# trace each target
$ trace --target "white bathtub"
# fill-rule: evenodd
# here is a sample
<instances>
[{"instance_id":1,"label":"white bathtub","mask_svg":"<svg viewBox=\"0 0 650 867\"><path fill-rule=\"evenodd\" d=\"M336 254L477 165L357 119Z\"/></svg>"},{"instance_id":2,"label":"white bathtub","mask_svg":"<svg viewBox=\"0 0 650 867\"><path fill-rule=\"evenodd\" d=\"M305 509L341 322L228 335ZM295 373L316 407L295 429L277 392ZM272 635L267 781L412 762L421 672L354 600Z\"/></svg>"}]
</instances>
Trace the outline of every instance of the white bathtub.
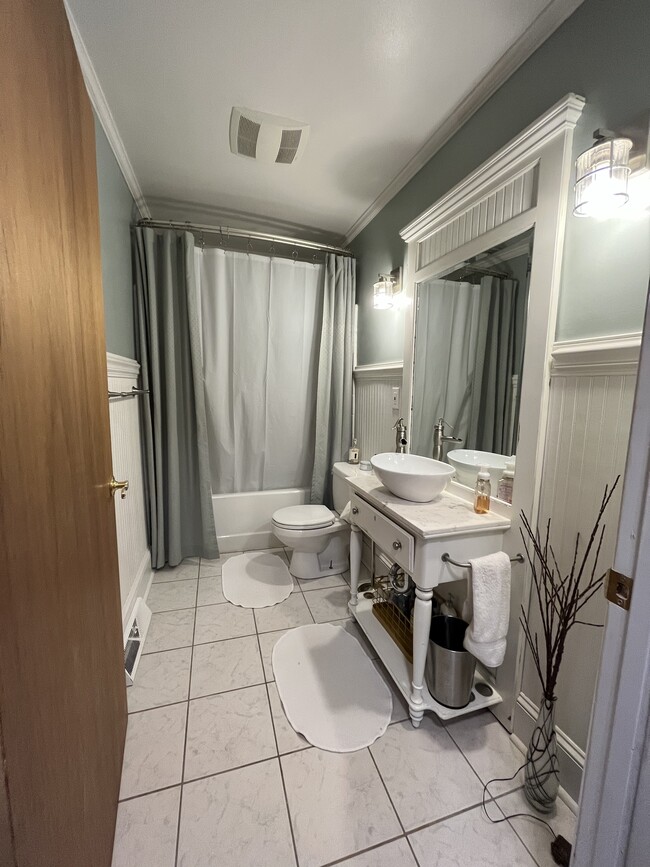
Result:
<instances>
[{"instance_id":1,"label":"white bathtub","mask_svg":"<svg viewBox=\"0 0 650 867\"><path fill-rule=\"evenodd\" d=\"M276 510L284 507L309 503L309 490L297 489L288 489L232 494L213 495L212 499L214 516L220 552L225 553L276 547L280 544L271 531L271 517Z\"/></svg>"}]
</instances>

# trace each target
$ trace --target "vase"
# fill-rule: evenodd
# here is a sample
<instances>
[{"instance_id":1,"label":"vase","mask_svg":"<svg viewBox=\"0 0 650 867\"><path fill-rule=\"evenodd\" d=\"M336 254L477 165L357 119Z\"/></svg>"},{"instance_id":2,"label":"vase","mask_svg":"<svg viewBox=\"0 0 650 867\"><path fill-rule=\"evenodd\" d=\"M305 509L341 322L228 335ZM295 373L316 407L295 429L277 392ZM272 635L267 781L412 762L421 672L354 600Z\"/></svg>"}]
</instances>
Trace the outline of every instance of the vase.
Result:
<instances>
[{"instance_id":1,"label":"vase","mask_svg":"<svg viewBox=\"0 0 650 867\"><path fill-rule=\"evenodd\" d=\"M551 812L557 798L559 787L559 773L556 736L554 723L555 713L555 699L550 700L543 697L533 733L531 737L526 756L525 775L525 792L527 800L537 810L544 813Z\"/></svg>"}]
</instances>

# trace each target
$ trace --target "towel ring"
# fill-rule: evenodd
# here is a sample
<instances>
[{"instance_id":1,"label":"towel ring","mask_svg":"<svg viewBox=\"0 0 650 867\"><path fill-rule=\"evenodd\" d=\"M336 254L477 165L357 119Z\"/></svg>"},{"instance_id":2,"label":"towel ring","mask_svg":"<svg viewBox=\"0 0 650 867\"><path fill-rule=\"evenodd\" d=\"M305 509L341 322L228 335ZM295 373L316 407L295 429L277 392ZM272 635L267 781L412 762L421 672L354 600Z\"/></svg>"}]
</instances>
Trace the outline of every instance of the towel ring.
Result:
<instances>
[{"instance_id":1,"label":"towel ring","mask_svg":"<svg viewBox=\"0 0 650 867\"><path fill-rule=\"evenodd\" d=\"M471 568L471 564L469 562L465 563L459 562L451 558L449 554L444 552L441 557L442 562L450 564L460 568ZM520 552L514 557L510 557L510 562L525 563L524 557Z\"/></svg>"}]
</instances>

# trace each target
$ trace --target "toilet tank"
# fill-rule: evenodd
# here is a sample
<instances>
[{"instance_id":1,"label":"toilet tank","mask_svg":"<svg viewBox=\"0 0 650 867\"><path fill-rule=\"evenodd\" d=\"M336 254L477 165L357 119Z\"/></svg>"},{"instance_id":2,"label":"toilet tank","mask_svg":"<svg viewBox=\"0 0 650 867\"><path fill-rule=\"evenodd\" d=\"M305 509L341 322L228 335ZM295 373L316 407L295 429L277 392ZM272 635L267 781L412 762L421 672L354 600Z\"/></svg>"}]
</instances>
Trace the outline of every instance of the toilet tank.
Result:
<instances>
[{"instance_id":1,"label":"toilet tank","mask_svg":"<svg viewBox=\"0 0 650 867\"><path fill-rule=\"evenodd\" d=\"M339 515L350 500L350 489L348 479L359 471L358 465L351 465L345 462L337 462L333 464L332 475L332 485L334 508Z\"/></svg>"}]
</instances>

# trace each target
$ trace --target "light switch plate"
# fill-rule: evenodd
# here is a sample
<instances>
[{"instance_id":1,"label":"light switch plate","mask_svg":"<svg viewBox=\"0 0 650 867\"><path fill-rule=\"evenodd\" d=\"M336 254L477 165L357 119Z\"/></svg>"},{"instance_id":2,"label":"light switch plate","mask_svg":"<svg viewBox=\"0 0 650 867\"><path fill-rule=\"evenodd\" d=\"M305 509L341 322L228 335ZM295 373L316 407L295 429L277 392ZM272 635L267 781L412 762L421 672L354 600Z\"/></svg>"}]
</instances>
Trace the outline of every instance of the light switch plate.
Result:
<instances>
[{"instance_id":1,"label":"light switch plate","mask_svg":"<svg viewBox=\"0 0 650 867\"><path fill-rule=\"evenodd\" d=\"M392 410L399 410L400 406L400 387L392 387Z\"/></svg>"}]
</instances>

